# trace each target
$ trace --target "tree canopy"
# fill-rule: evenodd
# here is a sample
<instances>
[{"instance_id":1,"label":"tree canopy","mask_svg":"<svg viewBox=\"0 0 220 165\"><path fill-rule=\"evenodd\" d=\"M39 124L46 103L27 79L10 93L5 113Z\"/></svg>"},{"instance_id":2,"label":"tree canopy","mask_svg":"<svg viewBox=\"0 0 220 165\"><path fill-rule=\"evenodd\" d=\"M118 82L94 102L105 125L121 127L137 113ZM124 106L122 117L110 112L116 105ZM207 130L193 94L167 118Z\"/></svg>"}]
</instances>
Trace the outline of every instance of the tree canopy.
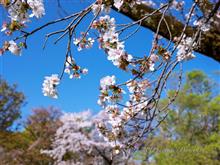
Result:
<instances>
[{"instance_id":1,"label":"tree canopy","mask_svg":"<svg viewBox=\"0 0 220 165\"><path fill-rule=\"evenodd\" d=\"M18 92L15 84L13 85L8 84L5 80L0 77L0 131L4 131L10 129L10 128L13 124L15 120L20 118L21 117L21 113L20 109L24 103L24 99L25 99L24 95L22 92Z\"/></svg>"}]
</instances>

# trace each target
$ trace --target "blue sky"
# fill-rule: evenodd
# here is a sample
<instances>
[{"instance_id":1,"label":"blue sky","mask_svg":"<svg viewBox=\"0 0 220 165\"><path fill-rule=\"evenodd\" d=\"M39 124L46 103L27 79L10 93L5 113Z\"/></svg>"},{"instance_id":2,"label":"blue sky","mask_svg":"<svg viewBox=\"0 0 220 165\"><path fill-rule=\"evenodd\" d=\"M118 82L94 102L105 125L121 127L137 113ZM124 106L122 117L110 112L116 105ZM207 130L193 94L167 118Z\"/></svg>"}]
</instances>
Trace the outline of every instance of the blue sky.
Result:
<instances>
[{"instance_id":1,"label":"blue sky","mask_svg":"<svg viewBox=\"0 0 220 165\"><path fill-rule=\"evenodd\" d=\"M22 56L18 57L8 53L1 57L0 58L0 73L4 79L6 79L10 84L14 83L18 84L18 90L24 92L27 104L22 108L23 116L30 114L32 108L40 107L42 106L46 107L51 105L59 108L62 110L71 112L84 110L89 108L94 112L100 111L100 107L97 105L97 101L99 93L99 80L106 75L115 75L118 77L118 81L122 82L130 77L126 73L113 66L111 62L107 60L106 56L103 51L98 49L98 45L96 43L92 49L84 50L80 52L73 50L74 54L74 57L80 66L85 67L89 69L89 74L83 77L79 80L70 80L67 75L65 75L58 89L59 91L59 99L53 99L43 96L41 89L44 77L56 73L60 73L62 69L64 60L66 44L66 39L62 40L59 44L53 46L52 39L50 39L45 50L42 49L45 33L64 27L63 23L55 26L51 26L42 31L35 34L28 39L28 49L23 51ZM126 50L133 55L137 56L142 55L147 53L151 46L152 32L142 28L141 31L135 36L126 42ZM215 71L220 69L219 63L211 59L198 54L196 54L197 58L184 63L184 72L196 69L202 70L210 75ZM55 18L59 17L55 3L46 2L46 16L40 20L34 20L28 29L31 29ZM65 8L70 11L77 11L89 4L89 2L82 4L77 2L70 5L70 1L66 1ZM112 15L116 18L117 22L123 23L129 20L128 18L124 17L112 11ZM84 24L79 27L78 31L86 29L86 25ZM0 44L4 39L3 34L0 34ZM2 15L0 21L1 23L7 16ZM83 21L88 24L89 18ZM214 78L219 80L216 76Z\"/></svg>"}]
</instances>

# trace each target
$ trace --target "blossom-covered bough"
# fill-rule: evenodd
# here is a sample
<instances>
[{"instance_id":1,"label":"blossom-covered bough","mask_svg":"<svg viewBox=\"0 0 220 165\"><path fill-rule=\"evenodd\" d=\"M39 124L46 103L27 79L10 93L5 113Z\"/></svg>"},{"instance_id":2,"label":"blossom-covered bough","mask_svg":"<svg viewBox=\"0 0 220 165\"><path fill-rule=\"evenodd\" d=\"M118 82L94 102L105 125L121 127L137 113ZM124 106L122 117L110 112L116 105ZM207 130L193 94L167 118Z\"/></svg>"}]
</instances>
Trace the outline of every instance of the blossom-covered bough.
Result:
<instances>
[{"instance_id":1,"label":"blossom-covered bough","mask_svg":"<svg viewBox=\"0 0 220 165\"><path fill-rule=\"evenodd\" d=\"M168 114L167 108L174 100L177 95L181 84L182 66L183 61L191 59L195 57L192 51L197 51L220 62L219 54L220 28L220 10L219 12L220 1L216 1L195 0L191 2L172 0L163 1L139 0L97 0L81 11L77 12L56 20L51 21L30 31L25 30L26 25L32 17L41 18L45 13L43 0L1 0L0 2L8 12L10 18L8 22L4 22L1 31L8 35L14 35L14 40L6 41L0 51L3 54L8 51L16 55L21 55L22 49L28 46L28 38L46 27L58 24L64 22L68 22L68 25L57 31L49 31L45 36L44 48L51 36L56 37L53 44L58 44L60 40L67 39L67 45L64 64L60 75L54 75L45 77L43 88L43 95L58 98L57 88L65 73L71 78L79 78L83 75L88 73L87 68L81 68L76 62L73 55L72 50L75 49L79 50L92 48L94 42L97 41L100 49L104 50L108 60L115 66L131 75L131 78L125 82L118 84L118 79L113 75L108 75L100 80L100 93L98 103L104 110L108 117L95 123L103 139L111 145L113 154L126 153L136 149L140 146L140 141L144 139L165 119ZM146 27L154 32L154 37L152 43L151 50L141 57L137 57L126 52L126 45L125 41L129 39L139 31L141 26ZM161 97L168 97L166 94L167 83L174 71L178 73L176 80L176 92L173 97L169 99L168 105L161 107L159 103ZM124 24L116 24L120 20L115 20L111 15L111 9L115 10L131 18L131 22ZM77 36L77 28L84 20L89 15L93 15L86 29ZM179 15L175 17L171 15Z\"/></svg>"}]
</instances>

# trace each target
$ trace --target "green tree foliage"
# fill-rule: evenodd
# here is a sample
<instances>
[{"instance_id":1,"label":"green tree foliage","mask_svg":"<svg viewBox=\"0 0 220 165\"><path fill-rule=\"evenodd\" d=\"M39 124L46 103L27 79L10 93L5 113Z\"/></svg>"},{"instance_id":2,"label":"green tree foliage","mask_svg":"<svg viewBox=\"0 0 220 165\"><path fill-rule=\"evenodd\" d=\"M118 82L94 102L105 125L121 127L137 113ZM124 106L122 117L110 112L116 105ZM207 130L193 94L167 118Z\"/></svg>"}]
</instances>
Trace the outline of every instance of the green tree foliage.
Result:
<instances>
[{"instance_id":1,"label":"green tree foliage","mask_svg":"<svg viewBox=\"0 0 220 165\"><path fill-rule=\"evenodd\" d=\"M4 80L0 77L0 131L4 131L9 129L12 125L16 119L18 119L21 115L20 109L24 102L24 100L25 98L23 93L17 91L15 83L14 85L10 85Z\"/></svg>"},{"instance_id":2,"label":"green tree foliage","mask_svg":"<svg viewBox=\"0 0 220 165\"><path fill-rule=\"evenodd\" d=\"M164 122L160 126L157 132L146 140L146 144L139 153L137 151L137 157L142 160L143 164L172 165L219 165L220 163L220 97L217 84L213 82L201 71L193 71L188 73L187 74L187 79L176 100L169 108L169 114ZM169 91L169 96L174 95L175 91ZM165 99L161 102L161 106L169 100Z\"/></svg>"}]
</instances>

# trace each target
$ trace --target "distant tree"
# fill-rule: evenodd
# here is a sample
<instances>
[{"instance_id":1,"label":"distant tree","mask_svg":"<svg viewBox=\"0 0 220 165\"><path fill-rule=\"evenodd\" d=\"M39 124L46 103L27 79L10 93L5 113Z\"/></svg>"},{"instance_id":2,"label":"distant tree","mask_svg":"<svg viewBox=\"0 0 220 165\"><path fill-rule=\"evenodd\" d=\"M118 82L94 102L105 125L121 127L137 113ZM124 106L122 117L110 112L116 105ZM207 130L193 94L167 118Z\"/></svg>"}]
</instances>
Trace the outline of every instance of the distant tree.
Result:
<instances>
[{"instance_id":1,"label":"distant tree","mask_svg":"<svg viewBox=\"0 0 220 165\"><path fill-rule=\"evenodd\" d=\"M50 147L46 150L42 150L42 153L51 156L55 161L55 165L70 165L74 164L81 165L126 165L130 163L129 156L131 155L123 155L121 152L119 155L115 155L113 152L119 153L119 149L111 151L115 144L110 144L105 142L103 138L98 135L98 131L95 127L95 123L96 123L100 120L105 119L108 115L104 111L93 117L90 111L84 111L79 113L65 113L60 119L62 125L58 128L56 132L55 137Z\"/></svg>"},{"instance_id":2,"label":"distant tree","mask_svg":"<svg viewBox=\"0 0 220 165\"><path fill-rule=\"evenodd\" d=\"M9 85L5 80L0 77L0 131L4 131L7 130L13 125L14 121L21 117L20 107L21 109L21 107L24 103L25 98L23 93L17 91L17 87L14 83L14 85Z\"/></svg>"},{"instance_id":3,"label":"distant tree","mask_svg":"<svg viewBox=\"0 0 220 165\"><path fill-rule=\"evenodd\" d=\"M146 141L146 146L136 155L142 157L144 163L162 165L183 165L187 164L204 165L210 164L215 165L219 165L220 163L220 97L217 84L212 81L201 71L192 71L187 74L186 82L173 105L167 109L170 113L164 122L159 126L159 130ZM161 102L161 106L169 100L165 99ZM169 96L173 96L174 92L169 90Z\"/></svg>"},{"instance_id":4,"label":"distant tree","mask_svg":"<svg viewBox=\"0 0 220 165\"><path fill-rule=\"evenodd\" d=\"M53 107L48 107L50 108L37 108L32 110L33 113L28 118L25 124L25 130L31 133L34 139L43 138L48 138L56 132L56 130L60 123L59 120L59 118L61 115L62 114L60 110Z\"/></svg>"},{"instance_id":5,"label":"distant tree","mask_svg":"<svg viewBox=\"0 0 220 165\"><path fill-rule=\"evenodd\" d=\"M25 125L25 129L23 133L30 139L30 142L24 153L22 154L23 160L21 161L25 164L42 165L47 165L53 162L53 160L47 156L46 155L42 155L40 152L41 149L48 148L51 144L51 139L53 139L56 131L60 124L59 118L62 113L61 112L61 111L55 108L51 107L47 108L37 108L32 110L33 114L29 116Z\"/></svg>"},{"instance_id":6,"label":"distant tree","mask_svg":"<svg viewBox=\"0 0 220 165\"><path fill-rule=\"evenodd\" d=\"M22 162L25 157L23 154L28 147L30 143L30 139L24 134L21 132L8 132L4 131L3 133L1 130L0 135L0 148L1 152L0 157L0 164L3 165L23 165L23 163Z\"/></svg>"},{"instance_id":7,"label":"distant tree","mask_svg":"<svg viewBox=\"0 0 220 165\"><path fill-rule=\"evenodd\" d=\"M33 109L33 114L29 116L24 126L24 130L17 132L0 132L0 146L2 150L2 155L1 153L0 159L1 165L44 165L53 164L53 160L49 157L40 153L40 150L49 147L56 131L60 124L59 119L61 112L57 109L52 107L48 108L41 108Z\"/></svg>"}]
</instances>

